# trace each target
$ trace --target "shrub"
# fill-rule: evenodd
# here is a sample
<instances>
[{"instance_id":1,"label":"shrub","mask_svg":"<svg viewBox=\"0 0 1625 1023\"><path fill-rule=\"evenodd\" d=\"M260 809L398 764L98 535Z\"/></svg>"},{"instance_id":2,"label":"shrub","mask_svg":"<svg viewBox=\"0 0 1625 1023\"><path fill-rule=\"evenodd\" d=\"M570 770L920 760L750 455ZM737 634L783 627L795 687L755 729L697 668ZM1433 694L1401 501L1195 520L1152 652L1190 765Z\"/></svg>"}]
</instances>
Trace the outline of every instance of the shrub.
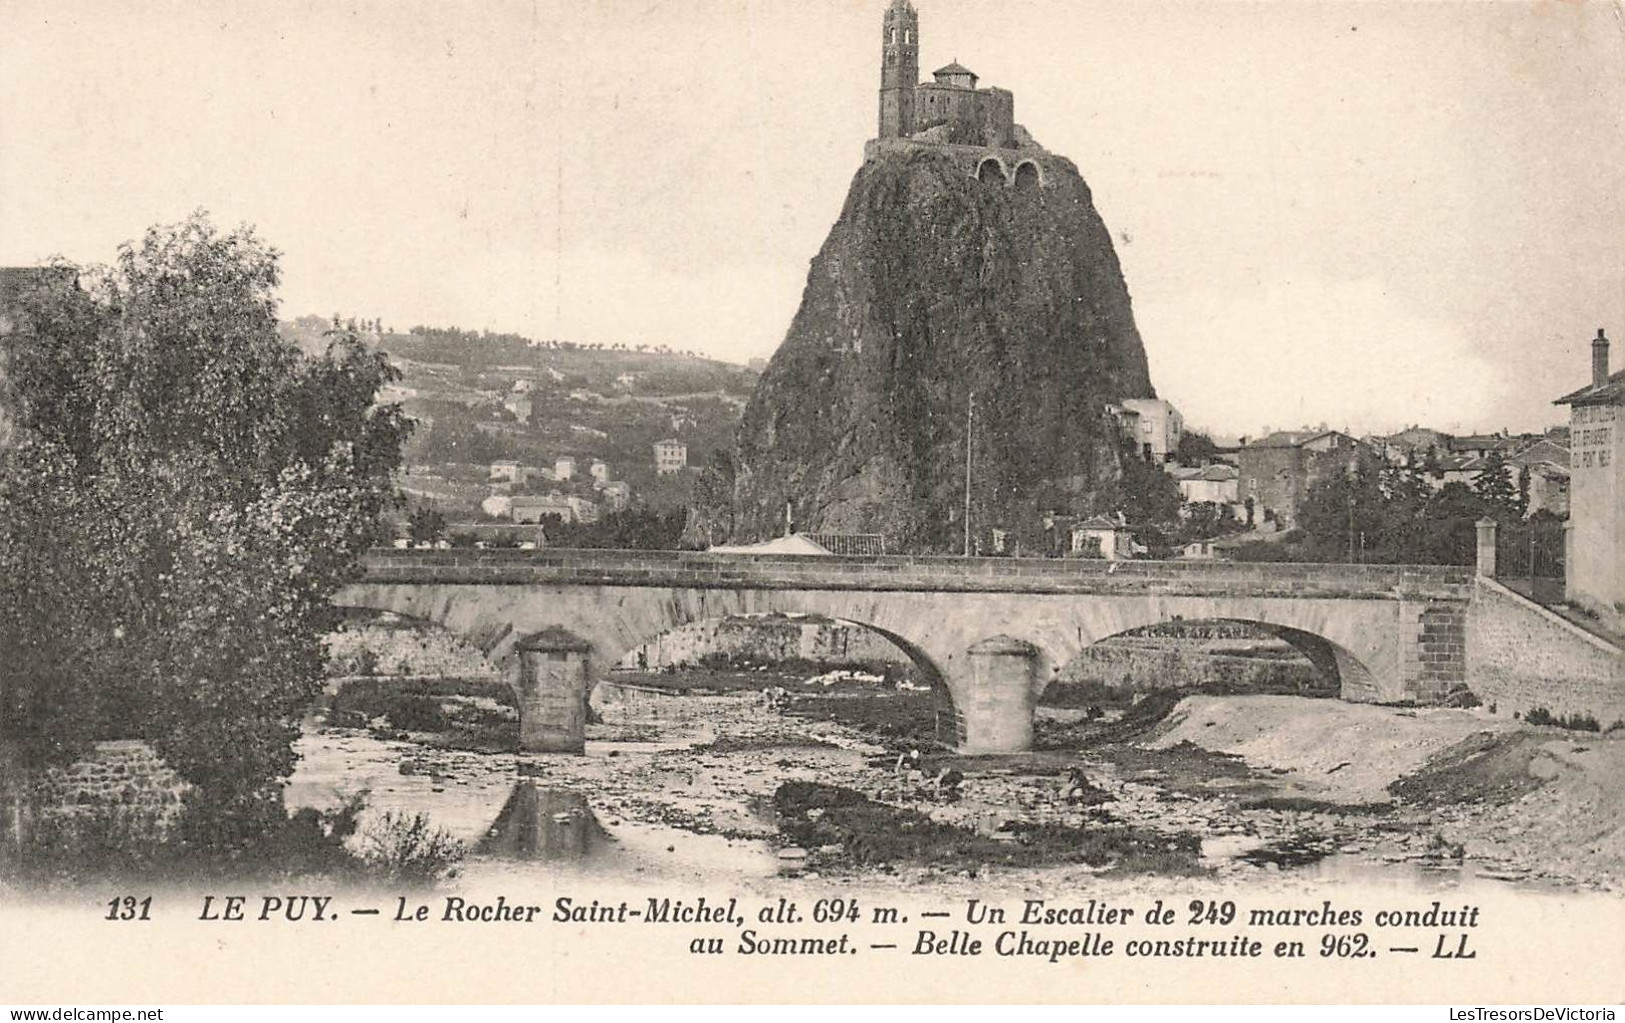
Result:
<instances>
[{"instance_id":1,"label":"shrub","mask_svg":"<svg viewBox=\"0 0 1625 1023\"><path fill-rule=\"evenodd\" d=\"M1539 726L1547 725L1572 730L1592 732L1601 732L1601 727L1596 718L1588 714L1554 715L1547 708L1537 707L1529 711L1524 718L1526 723Z\"/></svg>"},{"instance_id":2,"label":"shrub","mask_svg":"<svg viewBox=\"0 0 1625 1023\"><path fill-rule=\"evenodd\" d=\"M289 815L284 826L277 830L266 844L263 858L267 866L292 875L344 873L355 868L355 859L345 844L355 832L369 793L363 790L346 798L340 806L326 810L304 807Z\"/></svg>"},{"instance_id":3,"label":"shrub","mask_svg":"<svg viewBox=\"0 0 1625 1023\"><path fill-rule=\"evenodd\" d=\"M1443 700L1444 706L1456 708L1474 708L1482 705L1482 700L1468 689L1464 687L1453 690Z\"/></svg>"},{"instance_id":4,"label":"shrub","mask_svg":"<svg viewBox=\"0 0 1625 1023\"><path fill-rule=\"evenodd\" d=\"M364 871L378 878L399 883L428 884L453 877L466 852L464 845L443 829L433 827L428 817L421 813L407 815L386 810L363 830L358 854Z\"/></svg>"}]
</instances>

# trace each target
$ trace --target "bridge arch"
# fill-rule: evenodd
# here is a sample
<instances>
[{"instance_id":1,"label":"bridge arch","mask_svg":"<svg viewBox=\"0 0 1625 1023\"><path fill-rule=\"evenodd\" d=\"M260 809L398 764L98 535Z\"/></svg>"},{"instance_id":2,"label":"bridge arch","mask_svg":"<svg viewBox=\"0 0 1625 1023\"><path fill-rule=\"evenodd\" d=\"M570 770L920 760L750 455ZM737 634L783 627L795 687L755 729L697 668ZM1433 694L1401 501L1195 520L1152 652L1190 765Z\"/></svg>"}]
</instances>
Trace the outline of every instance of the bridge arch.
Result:
<instances>
[{"instance_id":1,"label":"bridge arch","mask_svg":"<svg viewBox=\"0 0 1625 1023\"><path fill-rule=\"evenodd\" d=\"M974 176L981 184L991 184L1008 185L1010 181L1010 172L1002 159L996 156L986 156L978 162Z\"/></svg>"},{"instance_id":2,"label":"bridge arch","mask_svg":"<svg viewBox=\"0 0 1625 1023\"><path fill-rule=\"evenodd\" d=\"M1020 749L1021 730L1009 723L1030 710L1057 667L1097 640L1168 620L1218 619L1260 623L1337 669L1344 698L1377 702L1430 701L1463 673L1462 623L1471 597L1470 576L1458 569L1417 566L1258 565L932 558L905 556L843 558L704 554L681 552L375 552L363 579L346 588L336 603L377 607L434 621L470 637L500 666L513 665L515 640L554 628L586 640L593 666L608 666L649 637L707 617L775 611L815 613L887 634L944 680L967 736L961 748L989 752ZM999 656L988 661L989 649L971 647L996 638ZM1018 701L994 696L1019 690L1027 695Z\"/></svg>"},{"instance_id":3,"label":"bridge arch","mask_svg":"<svg viewBox=\"0 0 1625 1023\"><path fill-rule=\"evenodd\" d=\"M936 719L935 732L938 742L952 745L961 728L953 699L940 670L931 655L904 636L871 622L813 612L772 612L741 615L717 614L694 619L647 637L634 644L613 665L622 668L641 666L656 668L661 665L651 660L639 665L638 652L688 628L742 620L768 628L781 624L802 627L833 627L852 630L881 641L886 651L867 650L879 656L864 658L862 648L853 660L890 660L907 663L915 667L917 683L929 686ZM614 684L616 679L607 671L599 671L593 687L595 697L605 684ZM798 649L796 653L784 652L783 659L798 657L804 652ZM684 660L692 662L699 651L694 649ZM832 665L839 662L839 656L831 655L826 658Z\"/></svg>"},{"instance_id":4,"label":"bridge arch","mask_svg":"<svg viewBox=\"0 0 1625 1023\"><path fill-rule=\"evenodd\" d=\"M1248 625L1278 637L1302 653L1322 675L1336 682L1340 698L1356 702L1398 701L1402 696L1391 683L1399 677L1398 651L1384 607L1372 607L1368 617L1348 613L1347 606L1331 606L1332 602L1288 598L1238 599L1207 597L1080 598L1063 614L1039 616L1016 634L1042 651L1043 687L1084 650L1105 639L1175 622L1217 621Z\"/></svg>"},{"instance_id":5,"label":"bridge arch","mask_svg":"<svg viewBox=\"0 0 1625 1023\"><path fill-rule=\"evenodd\" d=\"M682 627L719 618L776 612L814 614L873 633L889 641L930 680L939 717L939 740L950 745L965 734L959 700L947 676L965 662L964 651L983 634L950 612L952 594L919 594L942 607L929 615L874 591L823 590L674 588L604 588L589 591L578 587L519 588L508 586L457 585L446 587L362 583L349 587L339 598L345 606L382 610L440 626L464 636L500 669L522 699L517 643L545 629L557 629L580 638L590 647L593 680L582 695L587 698L607 670L646 642Z\"/></svg>"},{"instance_id":6,"label":"bridge arch","mask_svg":"<svg viewBox=\"0 0 1625 1023\"><path fill-rule=\"evenodd\" d=\"M471 677L496 677L501 669L486 656L487 651L473 638L428 617L361 605L335 605L336 625L325 637L329 675L337 677L456 675Z\"/></svg>"},{"instance_id":7,"label":"bridge arch","mask_svg":"<svg viewBox=\"0 0 1625 1023\"><path fill-rule=\"evenodd\" d=\"M1037 162L1030 160L1023 160L1016 165L1011 182L1019 190L1036 189L1044 184L1042 168Z\"/></svg>"},{"instance_id":8,"label":"bridge arch","mask_svg":"<svg viewBox=\"0 0 1625 1023\"><path fill-rule=\"evenodd\" d=\"M1323 696L1337 696L1346 700L1362 700L1375 691L1375 683L1369 670L1353 652L1322 636L1295 628L1236 618L1207 617L1192 619L1173 619L1127 630L1094 640L1083 647L1054 673L1057 679L1102 644L1129 637L1155 635L1159 627L1176 624L1192 628L1238 626L1254 640L1273 638L1282 642L1301 658L1300 667L1304 662L1323 685L1313 690ZM1198 657L1225 656L1224 651L1184 651L1170 646L1139 651L1142 655L1182 657L1193 654ZM1199 680L1189 685L1167 685L1171 689L1198 689L1203 683ZM1159 661L1153 666L1160 671L1167 666ZM1136 648L1129 647L1130 665ZM1056 681L1052 678L1049 689L1053 689Z\"/></svg>"}]
</instances>

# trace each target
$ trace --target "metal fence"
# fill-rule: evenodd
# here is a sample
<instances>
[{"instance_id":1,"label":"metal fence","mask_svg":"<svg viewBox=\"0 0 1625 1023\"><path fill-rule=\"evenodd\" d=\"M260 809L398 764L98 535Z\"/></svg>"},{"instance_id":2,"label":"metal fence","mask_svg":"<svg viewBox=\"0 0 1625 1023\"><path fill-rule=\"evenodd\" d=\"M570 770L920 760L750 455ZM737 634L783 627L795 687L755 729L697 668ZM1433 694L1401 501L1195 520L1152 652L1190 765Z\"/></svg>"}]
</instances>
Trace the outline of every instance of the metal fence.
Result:
<instances>
[{"instance_id":1,"label":"metal fence","mask_svg":"<svg viewBox=\"0 0 1625 1023\"><path fill-rule=\"evenodd\" d=\"M1496 533L1496 576L1498 581L1530 598L1546 604L1562 603L1563 598L1565 566L1564 522L1555 519L1503 524Z\"/></svg>"}]
</instances>

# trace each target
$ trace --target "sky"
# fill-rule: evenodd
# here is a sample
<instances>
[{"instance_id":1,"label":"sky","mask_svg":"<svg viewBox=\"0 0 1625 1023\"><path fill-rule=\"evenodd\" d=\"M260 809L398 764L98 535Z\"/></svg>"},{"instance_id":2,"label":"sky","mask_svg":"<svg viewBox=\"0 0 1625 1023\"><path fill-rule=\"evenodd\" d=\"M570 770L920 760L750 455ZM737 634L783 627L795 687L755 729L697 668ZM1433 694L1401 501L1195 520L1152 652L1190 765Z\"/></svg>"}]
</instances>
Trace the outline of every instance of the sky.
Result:
<instances>
[{"instance_id":1,"label":"sky","mask_svg":"<svg viewBox=\"0 0 1625 1023\"><path fill-rule=\"evenodd\" d=\"M247 221L283 253L282 313L382 317L388 326L454 325L584 341L666 343L735 361L770 356L785 336L812 259L834 220L876 121L882 0L350 0L335 2L0 0L0 264L109 261L119 243L203 207L223 226ZM1321 423L1365 433L1420 423L1450 430L1536 430L1564 419L1550 401L1589 379L1589 338L1609 327L1617 368L1625 354L1625 2L1428 2L919 0L923 72L956 59L1015 96L1016 116L1045 147L1076 162L1116 243L1157 388L1195 426L1228 436Z\"/></svg>"}]
</instances>

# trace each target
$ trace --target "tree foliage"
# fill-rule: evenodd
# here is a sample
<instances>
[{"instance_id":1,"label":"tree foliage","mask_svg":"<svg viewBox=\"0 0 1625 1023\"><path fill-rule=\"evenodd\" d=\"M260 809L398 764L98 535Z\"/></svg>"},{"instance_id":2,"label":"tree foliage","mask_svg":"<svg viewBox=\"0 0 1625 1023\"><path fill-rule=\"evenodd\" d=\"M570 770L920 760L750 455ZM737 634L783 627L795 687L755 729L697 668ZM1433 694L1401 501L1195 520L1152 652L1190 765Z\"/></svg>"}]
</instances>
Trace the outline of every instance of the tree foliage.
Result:
<instances>
[{"instance_id":1,"label":"tree foliage","mask_svg":"<svg viewBox=\"0 0 1625 1023\"><path fill-rule=\"evenodd\" d=\"M1181 435L1175 452L1177 461L1182 465L1189 467L1196 467L1209 464L1217 457L1218 451L1217 446L1207 434L1193 430L1186 430Z\"/></svg>"},{"instance_id":2,"label":"tree foliage","mask_svg":"<svg viewBox=\"0 0 1625 1023\"><path fill-rule=\"evenodd\" d=\"M687 513L681 511L665 513L652 509L629 509L607 513L592 523L548 523L546 527L547 542L550 547L588 549L680 550Z\"/></svg>"},{"instance_id":3,"label":"tree foliage","mask_svg":"<svg viewBox=\"0 0 1625 1023\"><path fill-rule=\"evenodd\" d=\"M247 227L221 233L200 213L122 246L112 266L83 272L89 288L28 295L29 329L13 339L8 373L19 436L0 462L0 651L10 674L0 728L40 758L66 757L102 737L145 737L192 786L186 818L188 838L201 848L226 852L244 847L282 819L280 782L292 771L298 720L320 687L331 594L350 577L394 491L390 480L410 425L398 407L373 403L395 372L350 331L335 330L322 357L307 356L277 334L278 255Z\"/></svg>"},{"instance_id":4,"label":"tree foliage","mask_svg":"<svg viewBox=\"0 0 1625 1023\"><path fill-rule=\"evenodd\" d=\"M1115 484L1105 492L1103 504L1108 510L1121 512L1131 525L1172 525L1178 521L1182 498L1177 484L1167 472L1135 453L1132 443L1123 445L1121 461L1122 472Z\"/></svg>"},{"instance_id":5,"label":"tree foliage","mask_svg":"<svg viewBox=\"0 0 1625 1023\"><path fill-rule=\"evenodd\" d=\"M1484 513L1500 521L1514 521L1522 519L1528 500L1527 483L1521 486L1512 466L1498 449L1485 454L1483 468L1471 484L1472 491L1483 507Z\"/></svg>"},{"instance_id":6,"label":"tree foliage","mask_svg":"<svg viewBox=\"0 0 1625 1023\"><path fill-rule=\"evenodd\" d=\"M1487 514L1511 514L1461 483L1449 483L1435 492L1422 465L1388 466L1366 459L1347 472L1330 475L1311 486L1297 520L1304 540L1291 554L1293 560L1421 564L1472 564L1476 548L1475 522Z\"/></svg>"}]
</instances>

